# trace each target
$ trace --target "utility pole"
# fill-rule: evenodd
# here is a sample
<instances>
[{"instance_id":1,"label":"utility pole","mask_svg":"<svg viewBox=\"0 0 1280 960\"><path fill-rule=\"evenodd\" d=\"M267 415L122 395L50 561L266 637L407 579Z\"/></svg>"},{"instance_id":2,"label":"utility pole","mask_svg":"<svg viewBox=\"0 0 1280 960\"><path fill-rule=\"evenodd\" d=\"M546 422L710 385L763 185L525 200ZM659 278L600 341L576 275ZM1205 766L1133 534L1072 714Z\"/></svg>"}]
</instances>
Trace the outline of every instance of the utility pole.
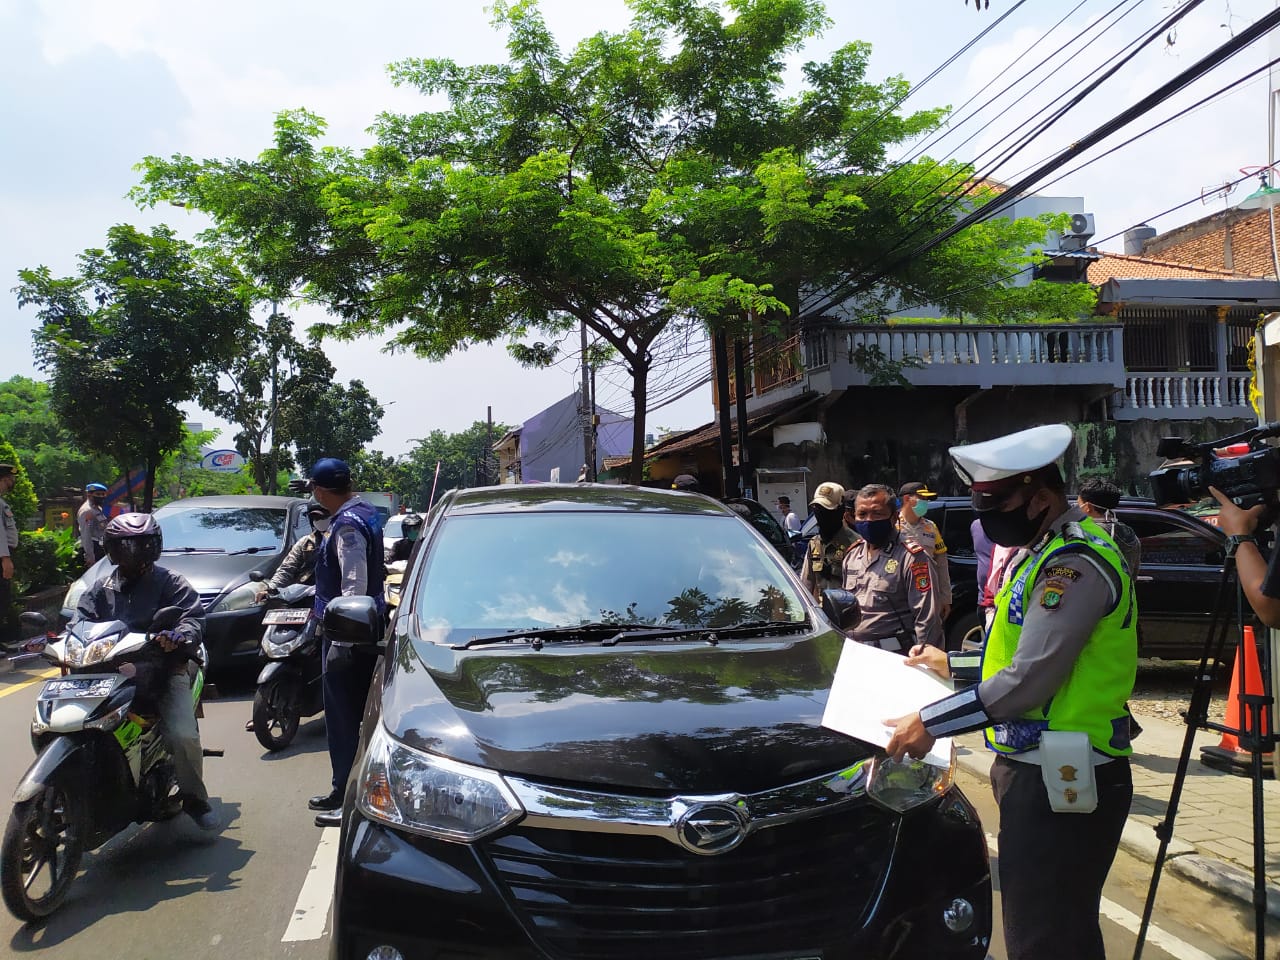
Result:
<instances>
[{"instance_id":1,"label":"utility pole","mask_svg":"<svg viewBox=\"0 0 1280 960\"><path fill-rule=\"evenodd\" d=\"M719 442L722 465L722 488L724 497L738 496L736 470L732 461L732 428L730 414L729 364L726 333L716 331L713 335L713 353L716 377L716 391L719 420Z\"/></svg>"},{"instance_id":2,"label":"utility pole","mask_svg":"<svg viewBox=\"0 0 1280 960\"><path fill-rule=\"evenodd\" d=\"M580 418L583 435L583 462L586 467L585 479L590 482L594 482L596 478L595 450L593 441L595 413L591 385L591 372L588 355L587 327L584 320L580 326L581 372L581 389Z\"/></svg>"},{"instance_id":3,"label":"utility pole","mask_svg":"<svg viewBox=\"0 0 1280 960\"><path fill-rule=\"evenodd\" d=\"M737 387L736 396L736 414L738 425L739 470L738 471L740 494L745 497L754 495L754 481L750 465L750 457L748 449L748 422L746 401L747 393L747 385L744 341L740 338L735 338L734 349L735 382Z\"/></svg>"},{"instance_id":4,"label":"utility pole","mask_svg":"<svg viewBox=\"0 0 1280 960\"><path fill-rule=\"evenodd\" d=\"M484 454L484 480L482 485L489 485L490 481L489 460L492 449L493 419L491 405L487 407L487 423L486 442Z\"/></svg>"}]
</instances>

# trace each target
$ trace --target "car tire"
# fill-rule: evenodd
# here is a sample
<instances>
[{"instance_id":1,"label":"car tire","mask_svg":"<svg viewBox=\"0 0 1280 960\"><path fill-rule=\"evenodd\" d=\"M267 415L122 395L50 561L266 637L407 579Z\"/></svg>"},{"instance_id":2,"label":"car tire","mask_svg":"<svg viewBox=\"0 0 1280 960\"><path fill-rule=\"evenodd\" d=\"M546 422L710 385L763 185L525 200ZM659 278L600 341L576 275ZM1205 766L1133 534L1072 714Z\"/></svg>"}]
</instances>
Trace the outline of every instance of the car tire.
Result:
<instances>
[{"instance_id":1,"label":"car tire","mask_svg":"<svg viewBox=\"0 0 1280 960\"><path fill-rule=\"evenodd\" d=\"M983 638L983 618L977 609L970 612L954 618L946 634L946 650L951 651L958 651L968 646L975 649L981 646Z\"/></svg>"}]
</instances>

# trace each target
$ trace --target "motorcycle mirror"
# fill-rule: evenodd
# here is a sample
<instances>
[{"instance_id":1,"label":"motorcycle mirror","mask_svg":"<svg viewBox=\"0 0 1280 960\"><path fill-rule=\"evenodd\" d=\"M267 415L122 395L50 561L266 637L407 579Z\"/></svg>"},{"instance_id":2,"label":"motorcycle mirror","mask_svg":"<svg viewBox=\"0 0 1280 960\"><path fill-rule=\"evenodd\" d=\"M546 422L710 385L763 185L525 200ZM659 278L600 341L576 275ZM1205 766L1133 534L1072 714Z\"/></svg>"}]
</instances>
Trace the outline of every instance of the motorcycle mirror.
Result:
<instances>
[{"instance_id":1,"label":"motorcycle mirror","mask_svg":"<svg viewBox=\"0 0 1280 960\"><path fill-rule=\"evenodd\" d=\"M374 598L366 596L337 597L328 604L323 615L322 623L324 634L331 640L362 646L372 646L377 644L380 638L382 619L377 609Z\"/></svg>"},{"instance_id":2,"label":"motorcycle mirror","mask_svg":"<svg viewBox=\"0 0 1280 960\"><path fill-rule=\"evenodd\" d=\"M847 630L853 628L861 621L861 611L857 598L852 592L841 589L830 588L822 591L821 606L828 619L841 630Z\"/></svg>"},{"instance_id":3,"label":"motorcycle mirror","mask_svg":"<svg viewBox=\"0 0 1280 960\"><path fill-rule=\"evenodd\" d=\"M48 619L43 613L30 611L19 614L19 621L21 625L28 628L34 633L42 633L47 631L48 627Z\"/></svg>"},{"instance_id":4,"label":"motorcycle mirror","mask_svg":"<svg viewBox=\"0 0 1280 960\"><path fill-rule=\"evenodd\" d=\"M172 629L177 626L186 614L186 610L179 606L166 606L157 611L153 618L151 625L152 632Z\"/></svg>"},{"instance_id":5,"label":"motorcycle mirror","mask_svg":"<svg viewBox=\"0 0 1280 960\"><path fill-rule=\"evenodd\" d=\"M248 576L249 580L255 582L260 582L266 579L262 571L258 570L252 570Z\"/></svg>"}]
</instances>

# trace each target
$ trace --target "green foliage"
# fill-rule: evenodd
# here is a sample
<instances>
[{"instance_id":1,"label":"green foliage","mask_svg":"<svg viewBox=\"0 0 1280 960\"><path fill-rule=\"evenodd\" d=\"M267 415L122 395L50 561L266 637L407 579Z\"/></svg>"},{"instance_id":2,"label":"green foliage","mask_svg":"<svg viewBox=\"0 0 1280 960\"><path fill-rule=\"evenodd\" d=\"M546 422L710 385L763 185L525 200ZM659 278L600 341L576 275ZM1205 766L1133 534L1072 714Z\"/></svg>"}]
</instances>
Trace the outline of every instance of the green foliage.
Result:
<instances>
[{"instance_id":1,"label":"green foliage","mask_svg":"<svg viewBox=\"0 0 1280 960\"><path fill-rule=\"evenodd\" d=\"M375 127L379 143L362 154L316 147L324 124L306 112L280 114L273 145L252 162L147 158L136 197L143 203L181 200L211 215L216 235L251 259L253 273L326 305L335 318L322 332L341 337L388 336L391 347L438 360L475 342L509 341L519 362L538 367L555 356L546 345L584 323L631 375L634 400L632 479L640 479L651 346L671 324L696 324L739 332L752 312L775 326L824 316L814 305L847 303L851 315L877 319L894 308L934 302L959 314L1009 319L1069 308L1058 291L1001 292L1000 282L1027 263L1027 245L1044 241L1048 220L988 220L922 256L904 260L901 254L954 222L956 212L988 198L966 165L922 160L894 167L889 150L937 127L946 111L898 112L910 87L905 79L867 80L870 46L855 41L804 67L801 91L782 95L787 59L830 24L818 0L632 0L632 25L621 33L596 33L566 53L558 47L533 0L498 0L493 23L507 34L508 62L467 66L448 59L409 59L391 66L391 77L448 106L409 116L382 114Z\"/></svg>"},{"instance_id":2,"label":"green foliage","mask_svg":"<svg viewBox=\"0 0 1280 960\"><path fill-rule=\"evenodd\" d=\"M495 423L490 431L487 421L478 420L461 432L451 434L436 429L417 442L417 446L402 460L401 494L412 506L425 508L429 502L437 461L440 465L436 496L449 489L475 486L498 482L496 461L489 444L495 442L513 428L505 424Z\"/></svg>"},{"instance_id":3,"label":"green foliage","mask_svg":"<svg viewBox=\"0 0 1280 960\"><path fill-rule=\"evenodd\" d=\"M39 367L51 375L51 394L56 415L83 448L112 458L124 468L142 462L147 470L143 509L151 509L156 472L164 455L181 444L183 416L180 405L196 397L203 372L227 365L237 348L239 332L248 321L247 296L240 273L227 258L180 241L168 227L157 227L145 234L126 224L109 229L106 249L90 249L81 254L78 274L56 279L46 266L20 271L19 305L36 307L40 323L34 334L34 350Z\"/></svg>"},{"instance_id":4,"label":"green foliage","mask_svg":"<svg viewBox=\"0 0 1280 960\"><path fill-rule=\"evenodd\" d=\"M79 542L71 528L41 529L34 531L22 531L15 555L16 588L19 594L26 594L53 586L71 583L83 570L83 561Z\"/></svg>"},{"instance_id":5,"label":"green foliage","mask_svg":"<svg viewBox=\"0 0 1280 960\"><path fill-rule=\"evenodd\" d=\"M13 446L4 436L0 436L0 463L8 463L17 466L16 480L13 490L4 497L13 512L15 520L20 527L37 513L37 495L23 463Z\"/></svg>"},{"instance_id":6,"label":"green foliage","mask_svg":"<svg viewBox=\"0 0 1280 960\"><path fill-rule=\"evenodd\" d=\"M193 432L184 426L179 447L165 455L157 472L157 502L162 503L171 500L199 496L234 495L263 492L254 483L252 472L247 466L238 472L226 473L201 468L202 448L212 443L219 436L216 430Z\"/></svg>"},{"instance_id":7,"label":"green foliage","mask_svg":"<svg viewBox=\"0 0 1280 960\"><path fill-rule=\"evenodd\" d=\"M360 380L353 380L345 387L338 383L321 382L309 379L300 381L292 394L292 402L281 410L278 423L281 433L290 437L296 446L298 463L306 471L321 457L336 457L353 464L366 445L378 435L384 410Z\"/></svg>"},{"instance_id":8,"label":"green foliage","mask_svg":"<svg viewBox=\"0 0 1280 960\"><path fill-rule=\"evenodd\" d=\"M0 383L0 436L8 439L27 470L38 497L43 498L60 495L72 488L79 493L88 482L109 482L116 474L116 468L108 459L85 452L63 426L54 412L48 383L21 376L15 376Z\"/></svg>"}]
</instances>

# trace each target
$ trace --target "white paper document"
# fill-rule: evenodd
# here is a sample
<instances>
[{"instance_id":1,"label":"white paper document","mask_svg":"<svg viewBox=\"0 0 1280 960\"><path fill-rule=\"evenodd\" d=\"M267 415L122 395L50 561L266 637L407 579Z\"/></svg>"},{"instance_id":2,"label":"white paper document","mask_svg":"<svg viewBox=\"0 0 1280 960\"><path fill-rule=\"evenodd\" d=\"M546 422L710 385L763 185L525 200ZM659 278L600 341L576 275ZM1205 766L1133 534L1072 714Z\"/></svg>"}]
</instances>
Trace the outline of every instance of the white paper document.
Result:
<instances>
[{"instance_id":1,"label":"white paper document","mask_svg":"<svg viewBox=\"0 0 1280 960\"><path fill-rule=\"evenodd\" d=\"M881 747L888 744L894 728L885 725L883 721L908 715L952 693L950 686L934 674L919 667L906 665L901 655L846 639L839 661L822 721L823 726ZM951 738L939 738L925 759L938 766L947 767L951 759Z\"/></svg>"}]
</instances>

